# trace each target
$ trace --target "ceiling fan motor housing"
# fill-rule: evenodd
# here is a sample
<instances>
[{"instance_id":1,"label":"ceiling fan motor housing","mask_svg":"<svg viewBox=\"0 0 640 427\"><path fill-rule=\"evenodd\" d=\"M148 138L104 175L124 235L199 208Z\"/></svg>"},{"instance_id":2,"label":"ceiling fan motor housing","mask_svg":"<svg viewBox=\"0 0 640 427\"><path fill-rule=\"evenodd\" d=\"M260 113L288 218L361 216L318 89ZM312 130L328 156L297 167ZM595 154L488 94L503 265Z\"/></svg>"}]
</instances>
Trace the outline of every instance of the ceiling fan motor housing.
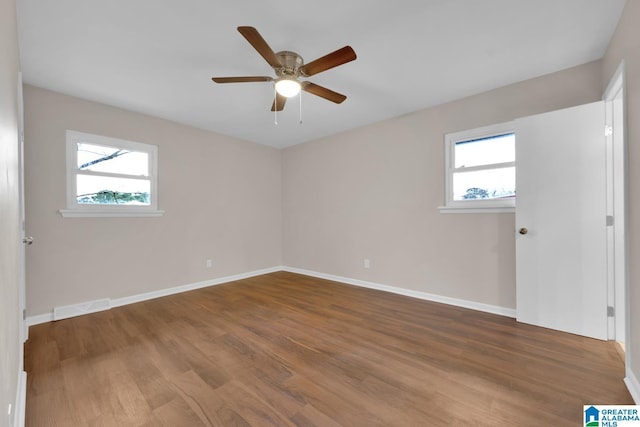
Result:
<instances>
[{"instance_id":1,"label":"ceiling fan motor housing","mask_svg":"<svg viewBox=\"0 0 640 427\"><path fill-rule=\"evenodd\" d=\"M299 69L303 64L303 58L298 54L294 52L288 51L282 51L275 54L279 61L282 66L279 68L275 68L276 75L281 76L292 76L296 77L299 76Z\"/></svg>"}]
</instances>

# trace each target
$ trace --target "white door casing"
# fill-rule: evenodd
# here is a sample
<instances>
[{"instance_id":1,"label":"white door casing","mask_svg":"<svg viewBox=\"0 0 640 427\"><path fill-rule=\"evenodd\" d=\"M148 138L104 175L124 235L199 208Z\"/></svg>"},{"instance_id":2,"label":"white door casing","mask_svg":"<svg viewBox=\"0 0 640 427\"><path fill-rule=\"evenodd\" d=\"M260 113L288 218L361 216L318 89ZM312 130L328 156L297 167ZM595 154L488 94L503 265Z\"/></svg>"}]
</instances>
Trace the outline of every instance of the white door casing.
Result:
<instances>
[{"instance_id":1,"label":"white door casing","mask_svg":"<svg viewBox=\"0 0 640 427\"><path fill-rule=\"evenodd\" d=\"M28 336L28 329L25 318L26 308L26 246L27 238L25 228L25 221L24 158L24 118L23 95L22 74L19 72L18 77L17 97L18 103L18 141L19 145L18 150L18 162L19 174L18 178L19 186L19 224L17 224L19 231L19 237L22 242L19 257L19 294L20 330L21 344L27 340ZM20 358L21 364L23 359L23 349L21 345Z\"/></svg>"},{"instance_id":2,"label":"white door casing","mask_svg":"<svg viewBox=\"0 0 640 427\"><path fill-rule=\"evenodd\" d=\"M627 183L625 115L625 64L623 60L611 79L603 96L606 108L606 124L610 131L607 136L608 160L607 164L609 184L608 189L609 193L607 198L608 206L607 214L613 217L613 225L608 228L609 246L609 305L615 306L615 316L609 321L609 338L615 340L624 346L628 339L628 290L628 261L626 224L627 220ZM630 352L627 348L627 357Z\"/></svg>"}]
</instances>

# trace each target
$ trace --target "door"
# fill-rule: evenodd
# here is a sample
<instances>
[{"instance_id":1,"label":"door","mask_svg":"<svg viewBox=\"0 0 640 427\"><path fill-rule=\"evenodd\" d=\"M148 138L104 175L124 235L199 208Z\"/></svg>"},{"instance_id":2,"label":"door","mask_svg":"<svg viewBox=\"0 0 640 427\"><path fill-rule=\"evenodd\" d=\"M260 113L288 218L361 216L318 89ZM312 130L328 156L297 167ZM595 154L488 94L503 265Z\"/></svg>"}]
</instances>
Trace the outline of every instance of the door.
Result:
<instances>
[{"instance_id":1,"label":"door","mask_svg":"<svg viewBox=\"0 0 640 427\"><path fill-rule=\"evenodd\" d=\"M606 153L604 129L605 117L604 101L584 105L516 120L517 205L516 210L516 299L517 321L605 340L607 336L607 248L606 215Z\"/></svg>"}]
</instances>

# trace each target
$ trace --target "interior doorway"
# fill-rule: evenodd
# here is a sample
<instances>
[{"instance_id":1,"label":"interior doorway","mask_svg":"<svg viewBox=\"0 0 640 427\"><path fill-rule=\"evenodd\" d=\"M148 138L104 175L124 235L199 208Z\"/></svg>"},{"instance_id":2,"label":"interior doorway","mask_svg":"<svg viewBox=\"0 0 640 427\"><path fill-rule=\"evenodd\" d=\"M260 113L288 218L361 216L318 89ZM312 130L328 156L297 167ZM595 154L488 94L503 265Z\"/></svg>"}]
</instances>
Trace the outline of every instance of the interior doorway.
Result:
<instances>
[{"instance_id":1,"label":"interior doorway","mask_svg":"<svg viewBox=\"0 0 640 427\"><path fill-rule=\"evenodd\" d=\"M518 161L518 178L519 196L516 220L522 236L516 235L517 269L518 320L592 337L617 341L623 349L629 340L628 271L628 259L626 225L627 176L626 163L624 62L622 62L604 93L602 102L593 104L598 115L571 125L573 111L577 118L582 118L579 112L589 106L580 106L516 120L520 157ZM592 189L598 196L591 193L570 204L580 207L568 218L560 218L557 210L575 190L568 189L560 192L559 200L552 203L550 215L544 216L546 204L534 203L529 209L525 206L527 178L533 182L529 190L534 200L549 199L564 181L553 180L547 186L535 166L544 163L548 170L556 157L565 159L557 170L544 172L560 177L567 168L576 173L564 173L566 180L575 175L581 178L570 188ZM571 251L563 251L563 264L569 255L581 258L571 270L586 277L572 277L558 265L552 254L572 240L577 245ZM567 234L567 229L575 223L589 223L582 234L579 229ZM550 247L544 237L562 236L568 234ZM586 171L575 171L574 163L584 166L588 163L587 158L595 163L589 164ZM574 139L578 142L564 154L561 149ZM584 256L590 247L597 253L586 262ZM560 281L542 292L541 287L556 280ZM538 150L547 154L536 161ZM557 301L573 301L568 305L563 305ZM551 275L544 279L540 277L545 272ZM559 132L568 126L568 134ZM534 162L527 172L527 162ZM556 233L546 233L557 226ZM527 135L536 140L527 142ZM570 284L578 284L577 288L571 288ZM626 357L628 365L629 356L627 348ZM550 145L551 153L545 151ZM592 272L594 265L600 267ZM541 261L545 267L539 269Z\"/></svg>"}]
</instances>

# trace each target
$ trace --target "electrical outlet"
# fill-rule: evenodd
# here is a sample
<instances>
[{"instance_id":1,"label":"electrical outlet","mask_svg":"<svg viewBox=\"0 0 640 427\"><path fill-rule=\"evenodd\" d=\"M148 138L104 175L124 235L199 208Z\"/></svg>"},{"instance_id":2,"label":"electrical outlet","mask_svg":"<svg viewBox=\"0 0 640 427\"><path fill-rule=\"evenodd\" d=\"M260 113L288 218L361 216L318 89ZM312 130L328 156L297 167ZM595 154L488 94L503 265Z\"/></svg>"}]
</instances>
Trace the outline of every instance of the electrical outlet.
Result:
<instances>
[{"instance_id":1,"label":"electrical outlet","mask_svg":"<svg viewBox=\"0 0 640 427\"><path fill-rule=\"evenodd\" d=\"M213 261L211 259L207 259L206 262L206 266L207 268L211 268L213 265Z\"/></svg>"},{"instance_id":2,"label":"electrical outlet","mask_svg":"<svg viewBox=\"0 0 640 427\"><path fill-rule=\"evenodd\" d=\"M368 259L364 259L364 267L365 269L369 269L370 267L370 260Z\"/></svg>"}]
</instances>

